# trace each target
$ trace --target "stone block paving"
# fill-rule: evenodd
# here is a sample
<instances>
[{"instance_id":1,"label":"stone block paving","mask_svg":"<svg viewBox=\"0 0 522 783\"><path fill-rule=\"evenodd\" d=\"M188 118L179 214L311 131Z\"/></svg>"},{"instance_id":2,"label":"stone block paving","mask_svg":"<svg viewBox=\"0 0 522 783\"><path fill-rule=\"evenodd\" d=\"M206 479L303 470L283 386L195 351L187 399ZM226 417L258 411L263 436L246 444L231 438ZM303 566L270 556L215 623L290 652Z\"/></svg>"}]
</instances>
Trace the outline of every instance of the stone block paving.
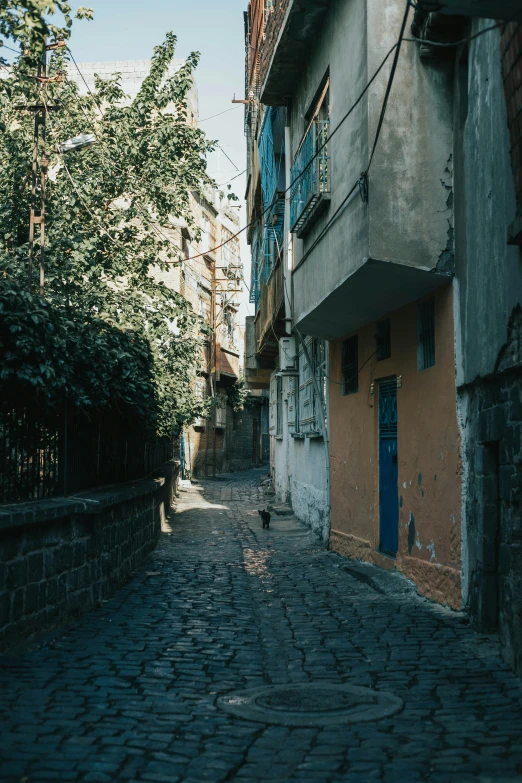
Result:
<instances>
[{"instance_id":1,"label":"stone block paving","mask_svg":"<svg viewBox=\"0 0 522 783\"><path fill-rule=\"evenodd\" d=\"M182 493L152 558L112 600L85 616L76 627L33 644L25 652L0 658L0 780L15 783L63 781L176 783L285 781L317 783L413 783L417 781L511 783L522 780L522 685L501 661L496 644L473 633L462 615L431 604L408 590L377 591L345 570L346 561L323 548L302 526L285 518L273 519L270 531L263 530L256 509L266 505L259 485L262 472L255 470L215 481L207 480ZM266 684L321 682L370 687L394 693L404 701L404 709L391 717L372 722L295 728L240 719L219 708L219 695Z\"/></svg>"}]
</instances>

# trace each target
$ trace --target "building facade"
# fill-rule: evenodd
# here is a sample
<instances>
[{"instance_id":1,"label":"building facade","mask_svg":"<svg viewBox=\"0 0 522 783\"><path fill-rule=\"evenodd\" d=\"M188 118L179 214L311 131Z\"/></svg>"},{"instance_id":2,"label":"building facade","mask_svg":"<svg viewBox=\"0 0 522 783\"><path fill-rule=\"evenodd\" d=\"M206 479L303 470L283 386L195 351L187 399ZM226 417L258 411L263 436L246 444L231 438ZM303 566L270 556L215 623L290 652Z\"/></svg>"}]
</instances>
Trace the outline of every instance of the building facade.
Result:
<instances>
[{"instance_id":1,"label":"building facade","mask_svg":"<svg viewBox=\"0 0 522 783\"><path fill-rule=\"evenodd\" d=\"M522 2L459 0L420 0L407 8L401 0L285 0L278 2L252 0L246 19L247 49L246 112L254 299L256 306L247 376L271 389L271 465L278 494L292 503L299 517L311 521L314 501L299 490L311 481L328 522L322 530L332 549L403 572L425 596L456 608L466 607L481 630L499 631L506 659L520 671L522 656L522 546L521 489L522 244L521 33ZM267 265L266 234L274 225L272 189L266 192L272 158L277 170L277 197L285 206L277 259ZM304 446L316 452L301 462L297 456Z\"/></svg>"}]
</instances>

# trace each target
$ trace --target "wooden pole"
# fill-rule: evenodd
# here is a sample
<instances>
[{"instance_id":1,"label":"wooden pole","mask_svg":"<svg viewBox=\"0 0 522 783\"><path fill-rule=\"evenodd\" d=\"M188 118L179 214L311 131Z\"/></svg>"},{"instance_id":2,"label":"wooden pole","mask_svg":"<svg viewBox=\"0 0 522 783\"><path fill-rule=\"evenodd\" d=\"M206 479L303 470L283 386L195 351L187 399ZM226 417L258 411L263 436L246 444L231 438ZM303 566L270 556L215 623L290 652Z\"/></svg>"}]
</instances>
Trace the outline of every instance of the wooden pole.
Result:
<instances>
[{"instance_id":1,"label":"wooden pole","mask_svg":"<svg viewBox=\"0 0 522 783\"><path fill-rule=\"evenodd\" d=\"M212 362L211 367L213 391L216 398L215 402L217 402L216 375L217 353L217 345L216 326L217 322L216 311L216 276L215 261L211 261L211 301L212 337ZM217 409L214 404L212 415L213 429L213 475L215 478L216 472L216 437Z\"/></svg>"},{"instance_id":2,"label":"wooden pole","mask_svg":"<svg viewBox=\"0 0 522 783\"><path fill-rule=\"evenodd\" d=\"M48 161L45 155L46 125L46 104L36 107L34 125L34 139L32 161L31 193L29 233L28 284L28 290L32 291L32 283L35 251L34 244L36 224L40 226L40 263L39 286L40 296L44 291L45 269L45 193ZM37 68L37 82L44 91L47 77L46 69L47 51L45 47ZM40 143L40 126L42 130L42 156L40 170L40 215L36 214L37 189L38 177L38 155Z\"/></svg>"}]
</instances>

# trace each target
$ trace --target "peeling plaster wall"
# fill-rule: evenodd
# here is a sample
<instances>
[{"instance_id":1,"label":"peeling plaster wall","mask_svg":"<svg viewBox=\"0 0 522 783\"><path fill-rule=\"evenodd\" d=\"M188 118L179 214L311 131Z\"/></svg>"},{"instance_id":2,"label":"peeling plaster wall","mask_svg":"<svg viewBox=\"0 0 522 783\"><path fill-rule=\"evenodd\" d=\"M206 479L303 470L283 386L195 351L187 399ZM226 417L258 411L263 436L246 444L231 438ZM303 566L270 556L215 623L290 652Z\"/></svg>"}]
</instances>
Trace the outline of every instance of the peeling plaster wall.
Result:
<instances>
[{"instance_id":1,"label":"peeling plaster wall","mask_svg":"<svg viewBox=\"0 0 522 783\"><path fill-rule=\"evenodd\" d=\"M290 439L292 472L291 495L292 507L297 518L308 525L326 544L329 536L329 524L327 483L326 470L326 455L323 439L308 439Z\"/></svg>"},{"instance_id":2,"label":"peeling plaster wall","mask_svg":"<svg viewBox=\"0 0 522 783\"><path fill-rule=\"evenodd\" d=\"M330 523L328 508L326 453L322 438L294 438L290 435L288 427L288 405L286 395L288 388L288 379L283 377L283 425L281 437L272 437L272 472L277 501L290 504L297 518L306 524L326 543L328 539Z\"/></svg>"},{"instance_id":3,"label":"peeling plaster wall","mask_svg":"<svg viewBox=\"0 0 522 783\"><path fill-rule=\"evenodd\" d=\"M346 314L346 300L333 300L332 293L344 284L349 301L349 278L370 259L449 274L453 272L451 67L447 65L425 70L419 58L417 45L404 42L390 100L369 177L369 201L363 204L357 189L324 236L300 267L300 261L368 165L393 58L389 59L367 93L329 142L331 202L303 239L294 238L294 262L293 283L295 324L301 324L321 303L330 302L329 318L341 324ZM297 149L307 125L307 117L326 74L330 77L330 111L331 129L337 127L397 39L405 4L399 0L332 0L327 16L318 34L292 103L291 122L292 151ZM374 286L387 285L374 279Z\"/></svg>"},{"instance_id":4,"label":"peeling plaster wall","mask_svg":"<svg viewBox=\"0 0 522 783\"><path fill-rule=\"evenodd\" d=\"M434 600L460 609L461 475L460 442L456 412L454 372L453 309L453 287L449 285L435 293L435 366L423 371L417 369L417 307L415 303L389 314L391 330L391 357L382 361L372 359L362 366L375 350L375 323L359 331L359 392L342 397L339 386L330 389L332 548L348 556L371 561L388 568L396 567L415 582L420 592ZM402 375L402 387L397 391L398 433L399 549L395 560L385 557L377 551L379 542L378 425L378 380ZM340 382L342 341L331 341L331 378ZM371 383L375 384L373 396L370 391Z\"/></svg>"},{"instance_id":5,"label":"peeling plaster wall","mask_svg":"<svg viewBox=\"0 0 522 783\"><path fill-rule=\"evenodd\" d=\"M455 148L458 159L455 175L456 215L456 271L460 287L460 342L463 347L457 378L459 386L495 371L497 358L506 341L508 321L514 309L522 300L522 267L519 247L507 245L508 229L516 214L515 192L509 151L510 147L506 107L501 70L499 31L493 31L471 42L470 48L467 116L460 129L456 128ZM473 24L473 33L489 25L486 20Z\"/></svg>"},{"instance_id":6,"label":"peeling plaster wall","mask_svg":"<svg viewBox=\"0 0 522 783\"><path fill-rule=\"evenodd\" d=\"M455 115L461 119L455 126L455 207L456 269L460 293L456 326L456 359L459 417L461 422L465 468L464 505L465 525L463 558L466 568L463 574L466 603L478 628L484 631L499 631L504 657L518 673L522 673L522 383L522 264L520 247L507 245L509 227L516 214L515 190L511 162L506 105L501 68L500 32L494 31L471 42L469 57L469 79L455 81ZM486 20L473 22L472 34L489 25Z\"/></svg>"}]
</instances>

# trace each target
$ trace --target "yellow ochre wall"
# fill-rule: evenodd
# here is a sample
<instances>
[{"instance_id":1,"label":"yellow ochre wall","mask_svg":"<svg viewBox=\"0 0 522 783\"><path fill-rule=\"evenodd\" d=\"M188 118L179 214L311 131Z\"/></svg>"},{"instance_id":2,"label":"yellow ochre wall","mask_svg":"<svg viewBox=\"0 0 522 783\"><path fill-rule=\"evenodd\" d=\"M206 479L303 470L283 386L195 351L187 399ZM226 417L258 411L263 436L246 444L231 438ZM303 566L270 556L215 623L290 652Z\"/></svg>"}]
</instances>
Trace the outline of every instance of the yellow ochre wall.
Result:
<instances>
[{"instance_id":1,"label":"yellow ochre wall","mask_svg":"<svg viewBox=\"0 0 522 783\"><path fill-rule=\"evenodd\" d=\"M456 411L453 323L453 288L449 285L435 293L435 366L420 372L417 368L417 302L389 314L391 334L391 358L381 361L369 360L359 373L359 392L342 397L340 384L330 383L331 530L330 547L346 556L367 560L388 568L396 567L415 582L420 592L429 598L456 608L461 606L460 570L461 514L461 476L460 443ZM378 380L402 375L402 387L397 390L398 433L399 550L395 561L377 552L379 541L378 447ZM375 351L375 323L358 331L359 369ZM330 379L341 381L342 339L330 341ZM375 394L371 396L370 387L374 381Z\"/></svg>"}]
</instances>

